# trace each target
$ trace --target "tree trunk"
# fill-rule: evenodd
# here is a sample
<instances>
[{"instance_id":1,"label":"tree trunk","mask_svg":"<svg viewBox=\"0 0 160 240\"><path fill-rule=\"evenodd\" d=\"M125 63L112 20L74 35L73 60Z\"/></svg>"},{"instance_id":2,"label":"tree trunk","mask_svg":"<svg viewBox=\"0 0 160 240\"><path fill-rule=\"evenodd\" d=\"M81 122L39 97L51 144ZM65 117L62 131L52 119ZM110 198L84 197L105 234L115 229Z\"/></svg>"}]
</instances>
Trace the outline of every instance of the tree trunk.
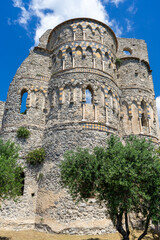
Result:
<instances>
[{"instance_id":1,"label":"tree trunk","mask_svg":"<svg viewBox=\"0 0 160 240\"><path fill-rule=\"evenodd\" d=\"M129 240L129 234L128 236L127 231L125 231L122 225L122 219L123 213L119 214L117 216L117 221L116 228L121 235L123 236L123 240Z\"/></svg>"},{"instance_id":2,"label":"tree trunk","mask_svg":"<svg viewBox=\"0 0 160 240\"><path fill-rule=\"evenodd\" d=\"M128 216L126 211L125 216L125 226L128 237L130 234L128 222Z\"/></svg>"},{"instance_id":3,"label":"tree trunk","mask_svg":"<svg viewBox=\"0 0 160 240\"><path fill-rule=\"evenodd\" d=\"M150 220L150 215L148 215L146 220L145 229L143 233L142 233L138 239L139 240L143 239L144 237L147 233L148 228Z\"/></svg>"}]
</instances>

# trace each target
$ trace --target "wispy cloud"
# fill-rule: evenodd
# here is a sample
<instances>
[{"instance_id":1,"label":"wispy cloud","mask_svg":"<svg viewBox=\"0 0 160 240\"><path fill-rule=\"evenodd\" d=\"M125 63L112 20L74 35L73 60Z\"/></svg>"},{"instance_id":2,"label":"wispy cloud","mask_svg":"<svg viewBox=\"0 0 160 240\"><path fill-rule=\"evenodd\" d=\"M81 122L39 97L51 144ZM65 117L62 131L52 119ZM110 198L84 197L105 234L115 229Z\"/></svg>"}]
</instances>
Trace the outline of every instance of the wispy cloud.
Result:
<instances>
[{"instance_id":1,"label":"wispy cloud","mask_svg":"<svg viewBox=\"0 0 160 240\"><path fill-rule=\"evenodd\" d=\"M117 8L120 2L121 3L122 3L126 0L104 0L105 3L112 3L116 5Z\"/></svg>"},{"instance_id":2,"label":"wispy cloud","mask_svg":"<svg viewBox=\"0 0 160 240\"><path fill-rule=\"evenodd\" d=\"M112 27L112 28L118 36L121 36L123 28L118 26L119 25L115 19L111 19L105 7L104 1L107 2L114 3L117 7L120 2L124 2L126 0L77 0L30 0L27 6L24 4L24 0L13 0L13 6L19 8L21 12L20 16L17 21L21 25L22 25L26 28L29 23L32 19L36 17L38 24L36 25L34 41L37 46L40 37L47 29L53 28L58 24L64 21L72 18L83 17L87 17L96 19L101 21Z\"/></svg>"},{"instance_id":3,"label":"wispy cloud","mask_svg":"<svg viewBox=\"0 0 160 240\"><path fill-rule=\"evenodd\" d=\"M129 32L133 29L132 24L133 24L129 19L125 19L125 20L127 24L127 32Z\"/></svg>"},{"instance_id":4,"label":"wispy cloud","mask_svg":"<svg viewBox=\"0 0 160 240\"><path fill-rule=\"evenodd\" d=\"M134 2L129 6L130 7L126 10L132 14L136 14L138 10L139 9L135 6L135 2Z\"/></svg>"},{"instance_id":5,"label":"wispy cloud","mask_svg":"<svg viewBox=\"0 0 160 240\"><path fill-rule=\"evenodd\" d=\"M22 1L23 0L13 0L13 6L21 9L21 15L19 19L18 20L19 24L25 25L27 24L29 19L30 19L30 12L27 11Z\"/></svg>"},{"instance_id":6,"label":"wispy cloud","mask_svg":"<svg viewBox=\"0 0 160 240\"><path fill-rule=\"evenodd\" d=\"M156 103L158 115L159 123L160 126L160 96L156 98Z\"/></svg>"}]
</instances>

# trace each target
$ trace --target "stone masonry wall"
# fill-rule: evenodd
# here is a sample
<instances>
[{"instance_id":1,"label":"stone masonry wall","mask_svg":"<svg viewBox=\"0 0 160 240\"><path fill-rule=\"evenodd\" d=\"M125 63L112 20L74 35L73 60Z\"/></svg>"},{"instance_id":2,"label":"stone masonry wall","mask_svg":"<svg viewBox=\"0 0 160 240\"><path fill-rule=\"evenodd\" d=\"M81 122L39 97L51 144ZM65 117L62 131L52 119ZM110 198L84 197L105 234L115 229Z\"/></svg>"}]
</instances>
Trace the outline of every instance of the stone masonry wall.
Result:
<instances>
[{"instance_id":1,"label":"stone masonry wall","mask_svg":"<svg viewBox=\"0 0 160 240\"><path fill-rule=\"evenodd\" d=\"M2 122L4 111L5 102L0 101L0 130L1 128Z\"/></svg>"},{"instance_id":2,"label":"stone masonry wall","mask_svg":"<svg viewBox=\"0 0 160 240\"><path fill-rule=\"evenodd\" d=\"M125 137L131 134L152 139L155 143L159 143L159 128L153 88L152 75L148 60L147 46L144 40L117 38L112 30L104 24L92 19L81 18L69 20L48 31L41 36L39 45L33 49L17 71L9 89L6 103L0 102L0 126L3 119L0 135L4 140L11 139L21 146L19 162L25 166L24 171L25 176L24 191L18 203L7 201L3 202L0 211L0 228L21 229L37 228L41 230L59 233L80 234L98 234L116 231L106 213L104 206L99 207L93 197L88 203L81 202L77 205L60 185L60 178L59 165L66 150L75 149L79 146L93 149L96 145L105 147L107 138L111 134L115 134L121 137ZM27 164L25 159L27 152L40 147L44 147L47 153L44 164L34 167ZM30 137L26 140L17 139L17 129L22 126L26 127L31 133ZM21 113L23 94L27 94L26 111ZM117 58L121 59L121 64L117 65Z\"/></svg>"},{"instance_id":3,"label":"stone masonry wall","mask_svg":"<svg viewBox=\"0 0 160 240\"><path fill-rule=\"evenodd\" d=\"M144 40L134 39L122 38L118 38L118 48L117 57L120 58L126 57L126 54L124 52L125 50L130 52L130 55L133 57L139 58L140 60L144 60L148 62L149 61L148 56L147 46Z\"/></svg>"}]
</instances>

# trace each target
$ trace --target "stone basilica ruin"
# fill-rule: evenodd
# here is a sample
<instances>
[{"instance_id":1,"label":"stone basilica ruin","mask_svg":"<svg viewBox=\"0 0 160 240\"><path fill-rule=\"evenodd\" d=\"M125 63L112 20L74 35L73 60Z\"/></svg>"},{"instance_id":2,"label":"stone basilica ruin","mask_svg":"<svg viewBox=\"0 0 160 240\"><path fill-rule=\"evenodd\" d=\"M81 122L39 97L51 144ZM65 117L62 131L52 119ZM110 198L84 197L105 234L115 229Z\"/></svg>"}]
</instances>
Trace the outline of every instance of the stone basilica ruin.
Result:
<instances>
[{"instance_id":1,"label":"stone basilica ruin","mask_svg":"<svg viewBox=\"0 0 160 240\"><path fill-rule=\"evenodd\" d=\"M97 145L105 146L107 137L112 133L122 137L132 134L151 138L153 142L158 143L159 139L159 129L151 71L148 58L147 46L144 40L121 38L117 38L112 30L105 24L96 20L85 18L79 18L66 21L57 26L52 30L47 30L40 39L39 45L33 49L17 71L10 85L6 102L0 102L0 137L5 140L11 139L21 146L20 160L26 168L24 170L24 189L19 202L7 201L3 202L0 211L0 228L15 229L31 229L36 228L59 233L102 233L115 231L110 219L106 218L104 209L98 206L93 198L87 203L75 204L65 190L61 188L59 181L59 163L63 158L64 152L69 149L75 149L79 146L91 148ZM29 152L40 147L44 147L46 151L46 158L43 164L36 166L26 165L25 155ZM31 133L30 137L25 140L18 139L16 133L20 126L26 127ZM24 94L27 94L26 111L22 115L21 108Z\"/></svg>"}]
</instances>

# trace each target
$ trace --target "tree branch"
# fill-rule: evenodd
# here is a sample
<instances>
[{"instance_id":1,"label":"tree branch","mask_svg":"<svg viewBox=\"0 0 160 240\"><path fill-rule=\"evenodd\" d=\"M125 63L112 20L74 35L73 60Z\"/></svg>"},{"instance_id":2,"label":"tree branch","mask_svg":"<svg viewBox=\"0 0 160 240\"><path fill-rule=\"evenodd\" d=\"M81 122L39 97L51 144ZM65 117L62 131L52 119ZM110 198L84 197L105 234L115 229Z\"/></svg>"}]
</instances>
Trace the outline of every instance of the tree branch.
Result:
<instances>
[{"instance_id":1,"label":"tree branch","mask_svg":"<svg viewBox=\"0 0 160 240\"><path fill-rule=\"evenodd\" d=\"M151 216L150 218L150 214L149 216L148 214L145 226L145 230L144 231L140 236L138 239L139 240L141 240L143 237L144 239L144 237L147 233L150 220Z\"/></svg>"},{"instance_id":2,"label":"tree branch","mask_svg":"<svg viewBox=\"0 0 160 240\"><path fill-rule=\"evenodd\" d=\"M117 215L117 221L116 228L121 235L123 236L123 240L129 240L129 237L127 233L122 226L122 219L123 213L121 213Z\"/></svg>"}]
</instances>

